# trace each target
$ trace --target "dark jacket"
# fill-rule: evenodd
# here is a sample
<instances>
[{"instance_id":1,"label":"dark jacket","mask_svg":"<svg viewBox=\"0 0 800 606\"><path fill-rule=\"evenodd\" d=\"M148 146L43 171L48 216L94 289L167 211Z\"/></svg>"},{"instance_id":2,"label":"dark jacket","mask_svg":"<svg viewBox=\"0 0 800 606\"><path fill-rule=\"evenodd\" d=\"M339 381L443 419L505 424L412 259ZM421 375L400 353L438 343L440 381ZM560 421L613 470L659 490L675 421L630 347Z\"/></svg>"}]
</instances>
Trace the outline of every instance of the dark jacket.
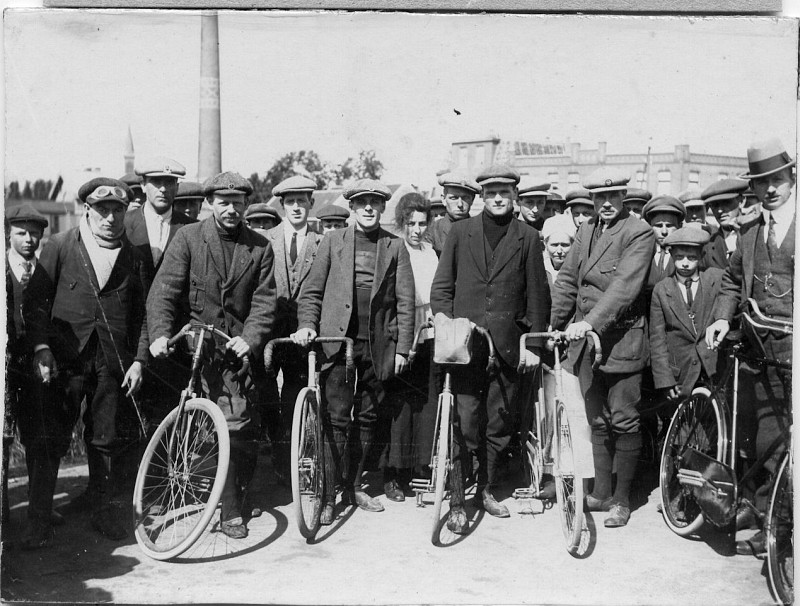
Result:
<instances>
[{"instance_id":1,"label":"dark jacket","mask_svg":"<svg viewBox=\"0 0 800 606\"><path fill-rule=\"evenodd\" d=\"M716 371L718 356L717 352L706 347L705 340L705 330L712 322L712 311L716 297L720 289L723 271L718 268L710 268L700 272L698 296L694 300L692 318L684 300L680 285L674 277L663 280L654 287L650 311L650 353L654 386L658 389L664 389L677 384L681 386L683 395L689 395L700 377L701 369L705 370L707 376L712 377Z\"/></svg>"},{"instance_id":2,"label":"dark jacket","mask_svg":"<svg viewBox=\"0 0 800 606\"><path fill-rule=\"evenodd\" d=\"M57 362L75 362L94 332L98 335L99 342L109 361L121 363L120 370L124 373L134 359L145 363L148 358L148 342L144 308L149 279L142 256L123 235L121 249L107 283L101 291L78 227L53 235L43 248L36 268L25 292L24 309L29 336L32 343L49 345Z\"/></svg>"},{"instance_id":3,"label":"dark jacket","mask_svg":"<svg viewBox=\"0 0 800 606\"><path fill-rule=\"evenodd\" d=\"M603 360L599 370L610 373L627 373L642 370L648 359L647 310L645 306L645 288L655 249L655 237L650 226L623 209L617 219L600 237L590 252L590 243L599 218L595 217L581 225L554 285L551 324L556 329L563 329L575 313L574 322L585 320L600 337L603 350ZM574 365L582 356L586 341L576 341L570 345L570 362Z\"/></svg>"},{"instance_id":4,"label":"dark jacket","mask_svg":"<svg viewBox=\"0 0 800 606\"><path fill-rule=\"evenodd\" d=\"M402 240L381 228L377 244L377 257L370 301L369 322L371 355L377 378L383 381L394 375L395 354L407 354L411 347L414 335L415 305L414 281L408 253ZM311 328L323 336L344 337L347 331L353 311L355 254L355 226L327 233L320 245L310 272L302 288L298 304L299 328ZM340 350L342 345L336 343L322 345L327 364Z\"/></svg>"},{"instance_id":5,"label":"dark jacket","mask_svg":"<svg viewBox=\"0 0 800 606\"><path fill-rule=\"evenodd\" d=\"M707 268L713 267L725 270L727 266L728 262L727 250L724 233L721 228L717 228L712 233L709 242L703 248L703 266Z\"/></svg>"},{"instance_id":6,"label":"dark jacket","mask_svg":"<svg viewBox=\"0 0 800 606\"><path fill-rule=\"evenodd\" d=\"M448 235L453 226L458 222L452 219L449 214L445 214L441 219L432 223L424 235L424 240L430 242L437 256L441 256L442 251Z\"/></svg>"},{"instance_id":7,"label":"dark jacket","mask_svg":"<svg viewBox=\"0 0 800 606\"><path fill-rule=\"evenodd\" d=\"M144 214L144 204L142 206L126 213L124 222L128 240L140 251L145 262L145 266L152 282L164 259L166 251L162 255L157 266L154 267ZM168 248L179 229L185 225L196 223L196 221L180 213L173 212L170 221L170 231L167 243Z\"/></svg>"},{"instance_id":8,"label":"dark jacket","mask_svg":"<svg viewBox=\"0 0 800 606\"><path fill-rule=\"evenodd\" d=\"M550 293L542 255L542 245L537 231L517 220L512 220L505 235L495 250L493 272L489 274L486 260L483 218L479 215L454 224L444 247L431 289L431 311L435 314L441 312L450 317L463 317L488 330L494 342L498 354L509 366L516 367L519 361L519 337L525 332L538 332L546 330L550 307Z\"/></svg>"}]
</instances>

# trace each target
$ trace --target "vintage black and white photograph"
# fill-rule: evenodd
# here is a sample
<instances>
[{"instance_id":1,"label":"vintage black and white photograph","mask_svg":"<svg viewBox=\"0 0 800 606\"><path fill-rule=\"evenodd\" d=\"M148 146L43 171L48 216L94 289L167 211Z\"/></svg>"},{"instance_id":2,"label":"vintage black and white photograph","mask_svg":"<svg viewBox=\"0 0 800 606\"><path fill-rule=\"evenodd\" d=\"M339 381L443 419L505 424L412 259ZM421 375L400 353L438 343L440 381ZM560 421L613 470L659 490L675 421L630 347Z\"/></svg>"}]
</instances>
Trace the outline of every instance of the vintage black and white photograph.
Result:
<instances>
[{"instance_id":1,"label":"vintage black and white photograph","mask_svg":"<svg viewBox=\"0 0 800 606\"><path fill-rule=\"evenodd\" d=\"M5 95L6 372L3 434L1 599L7 602L320 604L793 604L792 356L798 93L798 20L790 18L420 13L416 12L18 9L4 11Z\"/></svg>"}]
</instances>

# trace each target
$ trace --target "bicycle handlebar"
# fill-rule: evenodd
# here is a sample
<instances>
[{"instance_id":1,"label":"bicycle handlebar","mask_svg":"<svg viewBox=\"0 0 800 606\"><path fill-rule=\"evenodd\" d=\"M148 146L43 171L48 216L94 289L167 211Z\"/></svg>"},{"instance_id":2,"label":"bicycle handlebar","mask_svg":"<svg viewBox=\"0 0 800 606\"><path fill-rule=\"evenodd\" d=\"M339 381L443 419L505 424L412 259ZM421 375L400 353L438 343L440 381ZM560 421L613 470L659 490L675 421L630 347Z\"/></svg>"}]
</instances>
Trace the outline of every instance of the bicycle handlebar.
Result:
<instances>
[{"instance_id":1,"label":"bicycle handlebar","mask_svg":"<svg viewBox=\"0 0 800 606\"><path fill-rule=\"evenodd\" d=\"M316 337L311 344L336 343L345 343L346 368L347 377L353 378L355 371L355 367L353 355L353 350L354 344L352 339L347 337ZM296 343L289 337L284 337L271 340L266 345L264 351L264 359L265 371L269 374L274 374L272 363L273 352L276 346L282 344L293 344L299 347L303 347Z\"/></svg>"},{"instance_id":2,"label":"bicycle handlebar","mask_svg":"<svg viewBox=\"0 0 800 606\"><path fill-rule=\"evenodd\" d=\"M174 347L179 341L190 333L195 332L209 332L226 340L226 342L233 338L218 329L213 324L209 324L198 322L190 322L183 326L180 331L167 341L168 348ZM249 357L246 355L241 358L242 362L242 372L246 373L249 368Z\"/></svg>"},{"instance_id":3,"label":"bicycle handlebar","mask_svg":"<svg viewBox=\"0 0 800 606\"><path fill-rule=\"evenodd\" d=\"M527 344L528 340L536 338L552 339L556 341L565 341L564 331L555 331L550 331L526 333L520 336L520 359L522 357ZM591 338L595 352L592 366L593 370L598 368L602 359L602 349L599 337L594 331L587 331L585 338Z\"/></svg>"},{"instance_id":4,"label":"bicycle handlebar","mask_svg":"<svg viewBox=\"0 0 800 606\"><path fill-rule=\"evenodd\" d=\"M434 324L432 319L427 320L427 321L420 325L414 337L412 345L408 355L409 363L412 363L416 355L419 341L424 330L433 329Z\"/></svg>"},{"instance_id":5,"label":"bicycle handlebar","mask_svg":"<svg viewBox=\"0 0 800 606\"><path fill-rule=\"evenodd\" d=\"M742 316L748 323L757 328L773 331L778 331L787 334L793 334L793 323L791 322L772 318L765 316L754 299L749 298L748 303L753 315L758 321L754 320L747 312L743 312Z\"/></svg>"},{"instance_id":6,"label":"bicycle handlebar","mask_svg":"<svg viewBox=\"0 0 800 606\"><path fill-rule=\"evenodd\" d=\"M491 370L496 364L495 346L488 330L475 324L476 323L470 322L472 330L482 335L488 344L489 351L487 365L487 371ZM434 321L429 319L419 327L415 335L409 354L409 363L413 362L422 332L427 329L434 329Z\"/></svg>"}]
</instances>

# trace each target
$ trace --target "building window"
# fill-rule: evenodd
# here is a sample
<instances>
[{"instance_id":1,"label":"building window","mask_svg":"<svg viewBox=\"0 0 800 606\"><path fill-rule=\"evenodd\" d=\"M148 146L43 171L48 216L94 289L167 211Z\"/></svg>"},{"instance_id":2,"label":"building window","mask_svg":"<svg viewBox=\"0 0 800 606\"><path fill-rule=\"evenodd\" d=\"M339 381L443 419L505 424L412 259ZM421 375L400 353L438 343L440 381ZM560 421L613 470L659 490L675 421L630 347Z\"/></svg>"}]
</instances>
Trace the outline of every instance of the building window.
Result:
<instances>
[{"instance_id":1,"label":"building window","mask_svg":"<svg viewBox=\"0 0 800 606\"><path fill-rule=\"evenodd\" d=\"M671 188L671 172L668 170L660 170L658 173L658 180L657 195L670 194Z\"/></svg>"},{"instance_id":2,"label":"building window","mask_svg":"<svg viewBox=\"0 0 800 606\"><path fill-rule=\"evenodd\" d=\"M580 184L580 174L577 172L570 172L568 175L568 188L571 189L578 188Z\"/></svg>"},{"instance_id":3,"label":"building window","mask_svg":"<svg viewBox=\"0 0 800 606\"><path fill-rule=\"evenodd\" d=\"M548 180L551 184L552 186L557 188L559 184L559 173L556 171L552 171L548 173Z\"/></svg>"},{"instance_id":4,"label":"building window","mask_svg":"<svg viewBox=\"0 0 800 606\"><path fill-rule=\"evenodd\" d=\"M700 179L700 175L699 171L690 171L689 176L689 185L692 186L699 186Z\"/></svg>"},{"instance_id":5,"label":"building window","mask_svg":"<svg viewBox=\"0 0 800 606\"><path fill-rule=\"evenodd\" d=\"M720 172L718 175L718 180L723 180L728 178L729 176L729 174L725 172Z\"/></svg>"}]
</instances>

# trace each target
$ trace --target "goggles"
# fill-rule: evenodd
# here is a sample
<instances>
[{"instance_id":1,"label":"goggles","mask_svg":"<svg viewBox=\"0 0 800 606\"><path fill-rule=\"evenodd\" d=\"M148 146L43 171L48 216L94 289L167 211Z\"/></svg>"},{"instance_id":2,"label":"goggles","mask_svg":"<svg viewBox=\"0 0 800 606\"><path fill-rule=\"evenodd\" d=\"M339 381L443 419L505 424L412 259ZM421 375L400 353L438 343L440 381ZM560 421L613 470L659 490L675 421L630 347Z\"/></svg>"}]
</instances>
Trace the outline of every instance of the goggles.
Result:
<instances>
[{"instance_id":1,"label":"goggles","mask_svg":"<svg viewBox=\"0 0 800 606\"><path fill-rule=\"evenodd\" d=\"M98 187L86 197L87 202L98 201L110 198L114 198L127 203L127 194L124 189L118 186L111 186L103 185Z\"/></svg>"}]
</instances>

